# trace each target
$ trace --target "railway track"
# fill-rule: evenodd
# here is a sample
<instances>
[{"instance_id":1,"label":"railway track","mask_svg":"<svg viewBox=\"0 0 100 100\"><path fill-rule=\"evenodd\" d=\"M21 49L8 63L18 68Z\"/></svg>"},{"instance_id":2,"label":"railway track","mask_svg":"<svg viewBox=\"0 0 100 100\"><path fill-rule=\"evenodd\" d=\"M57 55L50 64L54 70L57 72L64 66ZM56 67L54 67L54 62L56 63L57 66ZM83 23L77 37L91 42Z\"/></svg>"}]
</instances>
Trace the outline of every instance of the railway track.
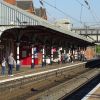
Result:
<instances>
[{"instance_id":1,"label":"railway track","mask_svg":"<svg viewBox=\"0 0 100 100\"><path fill-rule=\"evenodd\" d=\"M58 91L58 87L61 86L60 88L62 87L62 83L63 84L73 79L81 75L82 74L91 72L90 73L98 72L95 70L97 69L92 69L94 70L87 68L85 68L85 64L80 64L78 65L77 65L69 67L63 67L56 69L51 70L43 72L39 73L41 74L33 75L28 76L30 77L19 78L21 79L11 80L12 81L8 82L9 81L1 83L0 90L0 100L28 100L26 99L31 100L35 100L36 98L36 100L40 99L43 100L47 100L47 96L45 97L44 95L49 95L47 91L51 91L52 89L56 87ZM86 78L78 78L81 79L85 79L86 82ZM49 99L52 100L54 99ZM74 79L73 81L75 81ZM51 93L53 93L52 91ZM5 94L7 95L4 95ZM40 97L42 98L39 98Z\"/></svg>"},{"instance_id":2,"label":"railway track","mask_svg":"<svg viewBox=\"0 0 100 100\"><path fill-rule=\"evenodd\" d=\"M46 79L50 77L61 76L62 74L66 76L69 76L77 72L82 72L80 71L86 70L85 67L85 63L78 63L80 64L71 65L57 68L48 70L46 71L44 71L36 73L25 75L20 76L11 78L9 79L1 80L0 83L0 92L2 92L2 90L6 90L10 88L10 89L16 87L20 86L21 88L21 86L32 82L32 83L35 82L41 81Z\"/></svg>"},{"instance_id":3,"label":"railway track","mask_svg":"<svg viewBox=\"0 0 100 100\"><path fill-rule=\"evenodd\" d=\"M86 71L82 73L79 74L81 75L78 74L70 78L71 79L64 80L60 83L59 83L54 86L49 88L44 91L41 92L37 94L32 96L33 97L31 97L26 100L34 100L32 99L37 100L49 100L47 99L52 100L59 100L57 99L62 100L62 96L66 95L66 96L70 94L76 90L80 87L84 85L85 84L95 76L99 73L98 72L97 69L92 69L87 71Z\"/></svg>"}]
</instances>

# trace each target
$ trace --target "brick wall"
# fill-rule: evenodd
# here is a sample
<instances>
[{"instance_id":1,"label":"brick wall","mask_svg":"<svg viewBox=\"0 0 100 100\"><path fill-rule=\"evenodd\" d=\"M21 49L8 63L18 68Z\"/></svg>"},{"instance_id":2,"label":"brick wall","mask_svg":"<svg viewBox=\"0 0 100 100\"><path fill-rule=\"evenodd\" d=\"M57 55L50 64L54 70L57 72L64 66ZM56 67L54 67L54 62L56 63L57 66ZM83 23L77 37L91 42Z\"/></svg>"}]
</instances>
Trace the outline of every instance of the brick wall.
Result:
<instances>
[{"instance_id":1,"label":"brick wall","mask_svg":"<svg viewBox=\"0 0 100 100\"><path fill-rule=\"evenodd\" d=\"M4 0L5 2L15 5L16 4L16 0Z\"/></svg>"},{"instance_id":2,"label":"brick wall","mask_svg":"<svg viewBox=\"0 0 100 100\"><path fill-rule=\"evenodd\" d=\"M95 55L95 51L93 47L87 47L86 52L85 50L85 55L88 60L93 59Z\"/></svg>"},{"instance_id":3,"label":"brick wall","mask_svg":"<svg viewBox=\"0 0 100 100\"><path fill-rule=\"evenodd\" d=\"M35 12L34 8L30 7L30 8L25 11L27 11L33 14L35 14Z\"/></svg>"}]
</instances>

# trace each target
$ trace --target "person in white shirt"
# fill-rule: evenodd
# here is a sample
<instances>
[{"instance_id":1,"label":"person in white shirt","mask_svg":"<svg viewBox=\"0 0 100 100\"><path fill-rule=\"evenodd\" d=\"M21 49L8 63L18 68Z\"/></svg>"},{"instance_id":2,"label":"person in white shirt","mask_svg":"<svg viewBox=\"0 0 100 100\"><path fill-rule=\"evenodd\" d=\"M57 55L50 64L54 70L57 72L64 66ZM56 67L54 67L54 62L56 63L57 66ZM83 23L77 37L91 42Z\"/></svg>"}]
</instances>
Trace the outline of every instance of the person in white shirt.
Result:
<instances>
[{"instance_id":1,"label":"person in white shirt","mask_svg":"<svg viewBox=\"0 0 100 100\"><path fill-rule=\"evenodd\" d=\"M15 61L13 57L13 53L12 52L8 58L8 75L11 75L12 77L12 73L14 66Z\"/></svg>"},{"instance_id":2,"label":"person in white shirt","mask_svg":"<svg viewBox=\"0 0 100 100\"><path fill-rule=\"evenodd\" d=\"M1 74L4 75L5 75L6 67L6 61L4 57L2 63L2 67Z\"/></svg>"}]
</instances>

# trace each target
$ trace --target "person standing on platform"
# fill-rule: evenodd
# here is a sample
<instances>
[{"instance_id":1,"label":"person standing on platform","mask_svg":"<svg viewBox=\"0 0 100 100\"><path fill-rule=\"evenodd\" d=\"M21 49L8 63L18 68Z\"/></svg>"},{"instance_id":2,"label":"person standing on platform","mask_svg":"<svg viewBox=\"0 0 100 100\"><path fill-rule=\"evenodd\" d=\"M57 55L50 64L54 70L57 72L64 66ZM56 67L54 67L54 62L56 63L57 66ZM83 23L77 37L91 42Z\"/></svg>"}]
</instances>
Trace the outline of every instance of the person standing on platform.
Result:
<instances>
[{"instance_id":1,"label":"person standing on platform","mask_svg":"<svg viewBox=\"0 0 100 100\"><path fill-rule=\"evenodd\" d=\"M71 53L70 57L72 64L74 60L74 56L73 53Z\"/></svg>"},{"instance_id":2,"label":"person standing on platform","mask_svg":"<svg viewBox=\"0 0 100 100\"><path fill-rule=\"evenodd\" d=\"M8 75L13 76L12 73L14 67L14 63L15 61L13 57L13 53L12 52L8 58Z\"/></svg>"},{"instance_id":3,"label":"person standing on platform","mask_svg":"<svg viewBox=\"0 0 100 100\"><path fill-rule=\"evenodd\" d=\"M65 55L66 54L62 53L61 57L62 61L61 59L62 63L65 63Z\"/></svg>"},{"instance_id":4,"label":"person standing on platform","mask_svg":"<svg viewBox=\"0 0 100 100\"><path fill-rule=\"evenodd\" d=\"M4 75L5 75L6 67L6 62L5 58L3 58L2 65L2 69L1 74Z\"/></svg>"},{"instance_id":5,"label":"person standing on platform","mask_svg":"<svg viewBox=\"0 0 100 100\"><path fill-rule=\"evenodd\" d=\"M68 58L67 54L65 54L65 63L66 63Z\"/></svg>"}]
</instances>

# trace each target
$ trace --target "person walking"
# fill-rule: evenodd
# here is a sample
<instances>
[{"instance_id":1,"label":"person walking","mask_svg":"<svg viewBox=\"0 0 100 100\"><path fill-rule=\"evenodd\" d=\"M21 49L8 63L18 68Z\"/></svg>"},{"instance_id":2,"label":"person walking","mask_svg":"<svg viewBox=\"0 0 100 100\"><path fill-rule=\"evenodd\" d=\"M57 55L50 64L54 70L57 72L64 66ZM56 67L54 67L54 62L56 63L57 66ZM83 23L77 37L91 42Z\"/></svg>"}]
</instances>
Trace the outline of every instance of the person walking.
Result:
<instances>
[{"instance_id":1,"label":"person walking","mask_svg":"<svg viewBox=\"0 0 100 100\"><path fill-rule=\"evenodd\" d=\"M6 67L6 61L4 57L2 63L2 67L1 74L4 75L5 75Z\"/></svg>"},{"instance_id":2,"label":"person walking","mask_svg":"<svg viewBox=\"0 0 100 100\"><path fill-rule=\"evenodd\" d=\"M13 53L12 52L8 58L8 75L13 76L12 73L14 67L14 63L15 61L13 57Z\"/></svg>"}]
</instances>

